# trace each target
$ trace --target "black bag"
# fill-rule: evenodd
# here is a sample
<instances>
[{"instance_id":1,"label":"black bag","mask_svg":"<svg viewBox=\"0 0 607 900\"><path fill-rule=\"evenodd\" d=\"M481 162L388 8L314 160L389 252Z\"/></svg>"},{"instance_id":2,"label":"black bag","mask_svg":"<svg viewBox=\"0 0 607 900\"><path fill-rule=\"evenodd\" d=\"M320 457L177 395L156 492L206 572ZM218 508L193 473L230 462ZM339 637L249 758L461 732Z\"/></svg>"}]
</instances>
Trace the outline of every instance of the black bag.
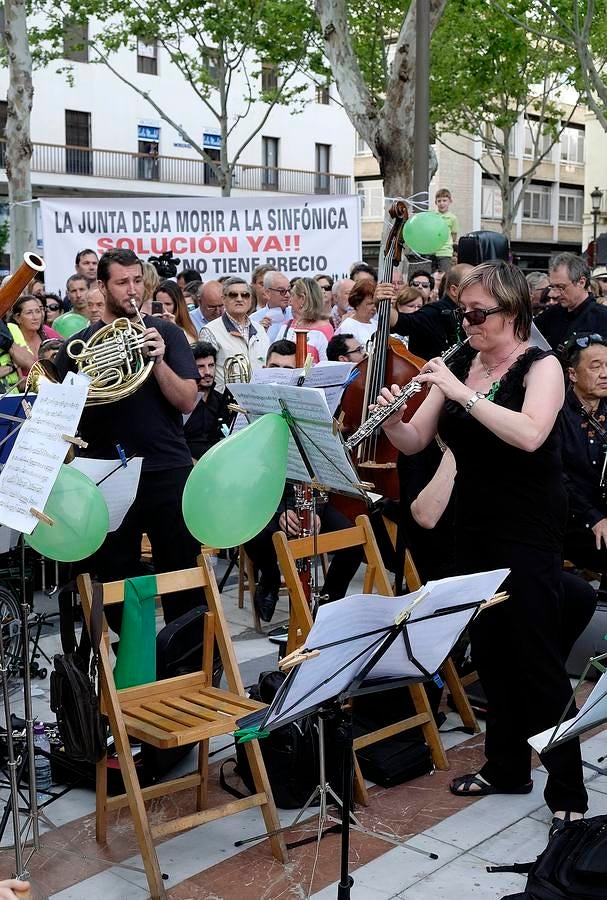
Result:
<instances>
[{"instance_id":1,"label":"black bag","mask_svg":"<svg viewBox=\"0 0 607 900\"><path fill-rule=\"evenodd\" d=\"M202 604L183 614L166 625L159 631L156 640L156 668L158 680L169 678L198 671L201 665L204 629L204 616L209 611L206 605ZM215 643L212 682L214 687L219 687L223 672L223 666L217 645Z\"/></svg>"},{"instance_id":2,"label":"black bag","mask_svg":"<svg viewBox=\"0 0 607 900\"><path fill-rule=\"evenodd\" d=\"M509 245L507 237L501 233L490 231L475 231L459 238L457 252L458 263L467 263L474 266L486 261L500 260L509 260Z\"/></svg>"},{"instance_id":3,"label":"black bag","mask_svg":"<svg viewBox=\"0 0 607 900\"><path fill-rule=\"evenodd\" d=\"M283 809L301 808L311 795L319 780L318 732L314 716L308 716L273 731L259 742L276 806ZM224 789L236 796L243 797L241 793L227 783L224 770L227 763L235 763L233 772L240 777L250 793L256 791L244 744L236 743L236 759L226 761L221 767L220 782ZM251 698L269 704L287 675L277 671L260 673L257 685L249 690ZM330 736L330 722L325 728L328 778L341 794L341 784L336 769Z\"/></svg>"},{"instance_id":4,"label":"black bag","mask_svg":"<svg viewBox=\"0 0 607 900\"><path fill-rule=\"evenodd\" d=\"M528 873L527 885L523 892L506 896L502 900L604 900L607 896L607 814L587 819L569 822L551 838L546 848L533 863L508 866L487 867L489 872L514 871L523 874Z\"/></svg>"},{"instance_id":5,"label":"black bag","mask_svg":"<svg viewBox=\"0 0 607 900\"><path fill-rule=\"evenodd\" d=\"M388 788L428 773L433 770L433 762L430 750L425 742L418 740L406 740L403 733L385 739L381 741L358 750L356 754L363 777L383 787Z\"/></svg>"},{"instance_id":6,"label":"black bag","mask_svg":"<svg viewBox=\"0 0 607 900\"><path fill-rule=\"evenodd\" d=\"M73 762L96 763L104 756L106 748L107 726L99 711L97 691L97 667L99 646L102 630L101 626L103 606L101 585L93 585L93 593L90 623L91 638L83 625L80 644L76 647L71 593L60 597L61 633L64 654L56 654L54 658L54 669L50 677L50 706L57 718L57 724L66 754ZM71 616L71 634L69 625Z\"/></svg>"}]
</instances>

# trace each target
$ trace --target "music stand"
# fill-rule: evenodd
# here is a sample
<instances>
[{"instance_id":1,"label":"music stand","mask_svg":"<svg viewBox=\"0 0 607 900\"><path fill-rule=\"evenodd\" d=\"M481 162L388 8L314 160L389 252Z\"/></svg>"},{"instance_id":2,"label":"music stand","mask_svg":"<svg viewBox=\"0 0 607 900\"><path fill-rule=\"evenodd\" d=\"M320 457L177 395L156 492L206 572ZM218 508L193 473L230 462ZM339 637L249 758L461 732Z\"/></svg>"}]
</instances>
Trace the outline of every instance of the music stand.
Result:
<instances>
[{"instance_id":1,"label":"music stand","mask_svg":"<svg viewBox=\"0 0 607 900\"><path fill-rule=\"evenodd\" d=\"M348 900L353 880L349 874L348 859L351 821L350 796L353 771L353 740L350 714L343 705L355 695L397 687L425 680L438 670L462 632L482 606L505 598L494 593L509 572L504 569L429 583L418 591L403 597L384 597L373 595L371 603L367 595L354 595L321 607L304 646L282 661L282 667L292 669L268 709L239 720L240 731L236 734L243 740L262 738L264 734L309 714L335 710L340 718L343 764L341 836L341 869L337 900Z\"/></svg>"},{"instance_id":2,"label":"music stand","mask_svg":"<svg viewBox=\"0 0 607 900\"><path fill-rule=\"evenodd\" d=\"M566 708L557 724L543 732L529 738L528 742L540 755L598 726L607 723L607 671L603 663L607 663L607 652L590 659L580 678L572 696L573 701L579 688L584 681L590 668L595 667L603 673L577 714L572 718L565 720L570 704ZM602 768L583 760L583 765L592 770L602 775L607 775L607 768ZM597 762L602 762L606 757L601 757Z\"/></svg>"}]
</instances>

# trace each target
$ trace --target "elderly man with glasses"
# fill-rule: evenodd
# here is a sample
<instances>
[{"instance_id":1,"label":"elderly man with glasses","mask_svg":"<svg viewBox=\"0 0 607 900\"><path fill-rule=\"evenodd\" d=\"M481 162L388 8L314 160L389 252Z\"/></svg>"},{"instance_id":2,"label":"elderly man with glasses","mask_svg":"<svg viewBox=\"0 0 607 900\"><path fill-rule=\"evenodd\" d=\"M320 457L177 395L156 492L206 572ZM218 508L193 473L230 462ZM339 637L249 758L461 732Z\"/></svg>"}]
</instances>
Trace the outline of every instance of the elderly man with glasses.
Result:
<instances>
[{"instance_id":1,"label":"elderly man with glasses","mask_svg":"<svg viewBox=\"0 0 607 900\"><path fill-rule=\"evenodd\" d=\"M586 568L603 573L603 582L607 582L607 341L599 333L587 333L571 338L564 350L568 369L569 385L560 419L563 467L569 502L569 514L564 549L564 555L580 568Z\"/></svg>"},{"instance_id":2,"label":"elderly man with glasses","mask_svg":"<svg viewBox=\"0 0 607 900\"><path fill-rule=\"evenodd\" d=\"M224 305L223 315L209 323L201 331L199 340L209 342L217 350L216 369L215 373L217 390L223 392L225 388L224 366L228 358L241 355L247 358L253 370L263 367L270 342L263 326L252 322L248 314L251 302L251 289L246 281L239 277L232 277L225 280L222 285Z\"/></svg>"},{"instance_id":3,"label":"elderly man with glasses","mask_svg":"<svg viewBox=\"0 0 607 900\"><path fill-rule=\"evenodd\" d=\"M272 270L267 270L263 278L263 293L266 299L266 304L254 312L251 316L251 321L262 326L266 329L269 342L275 341L282 328L291 317L290 309L291 297L291 290L289 280L282 273Z\"/></svg>"},{"instance_id":4,"label":"elderly man with glasses","mask_svg":"<svg viewBox=\"0 0 607 900\"><path fill-rule=\"evenodd\" d=\"M607 308L597 303L594 297L589 293L590 269L583 258L571 253L565 252L556 255L550 260L548 297L553 301L558 301L545 310L538 319L537 326L553 349L560 350L573 335L584 333L597 333L607 336Z\"/></svg>"}]
</instances>

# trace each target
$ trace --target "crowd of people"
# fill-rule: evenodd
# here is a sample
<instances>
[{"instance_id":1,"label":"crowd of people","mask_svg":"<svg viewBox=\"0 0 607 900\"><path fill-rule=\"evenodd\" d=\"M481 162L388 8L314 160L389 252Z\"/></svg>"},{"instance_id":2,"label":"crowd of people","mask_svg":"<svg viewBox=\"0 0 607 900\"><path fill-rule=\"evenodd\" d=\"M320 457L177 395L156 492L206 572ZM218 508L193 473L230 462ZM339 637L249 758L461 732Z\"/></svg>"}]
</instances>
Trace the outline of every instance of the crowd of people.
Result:
<instances>
[{"instance_id":1,"label":"crowd of people","mask_svg":"<svg viewBox=\"0 0 607 900\"><path fill-rule=\"evenodd\" d=\"M228 433L234 418L228 393L235 359L243 379L263 367L295 367L295 332L305 330L311 360L362 363L376 333L378 304L389 302L391 329L423 363L418 380L430 390L410 422L399 412L384 424L385 433L400 453L401 523L424 579L502 567L509 568L509 601L477 617L471 631L473 659L489 701L485 764L479 771L453 779L450 790L463 797L494 793L526 793L532 787L529 736L558 721L571 696L565 670L566 653L593 613L595 598L562 572L563 554L577 567L607 574L607 304L607 269L590 270L584 259L571 253L556 254L546 272L526 272L507 262L488 262L476 267L439 255L434 267L416 266L405 283L378 283L376 271L368 263L354 262L341 279L322 274L290 280L268 264L259 267L249 280L233 276L201 283L197 271L183 270L175 279L161 279L154 266L127 250L110 250L100 258L88 248L78 253L63 298L46 292L38 276L15 302L6 325L0 326L0 383L5 391L19 390L35 360L53 358L59 380L75 365L52 322L69 309L90 321L77 336L86 341L102 327L120 317L144 323L144 354L155 360L151 376L135 394L107 405L86 407L79 427L90 457L144 457L138 494L118 531L111 533L93 560L83 561L104 582L140 574L141 537L148 533L156 572L194 566L199 547L182 522L181 497L191 466ZM555 816L554 828L567 818L583 815L587 805L578 743L572 741L542 758L549 774L545 798ZM263 621L271 620L278 596L279 576L270 536L277 528L295 536L300 526L288 493L273 519L246 547L259 573L255 603ZM361 557L346 554L331 561L323 592L329 601L345 595ZM346 518L327 504L320 511L319 527L330 530L348 525ZM167 621L195 606L199 598L186 593L164 611ZM442 360L443 351L467 337L467 345L449 368ZM389 404L400 388L390 385L376 401ZM120 611L114 607L112 626L120 630Z\"/></svg>"}]
</instances>

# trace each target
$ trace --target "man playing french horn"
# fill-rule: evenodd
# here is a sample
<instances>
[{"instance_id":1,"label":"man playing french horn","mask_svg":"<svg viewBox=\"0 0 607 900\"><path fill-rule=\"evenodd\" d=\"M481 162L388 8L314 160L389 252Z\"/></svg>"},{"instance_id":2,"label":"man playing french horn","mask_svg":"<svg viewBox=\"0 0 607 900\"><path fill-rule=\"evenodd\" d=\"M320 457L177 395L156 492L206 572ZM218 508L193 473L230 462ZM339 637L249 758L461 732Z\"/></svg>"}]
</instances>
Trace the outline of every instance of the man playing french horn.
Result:
<instances>
[{"instance_id":1,"label":"man playing french horn","mask_svg":"<svg viewBox=\"0 0 607 900\"><path fill-rule=\"evenodd\" d=\"M140 559L142 534L147 533L151 544L154 567L156 573L194 566L200 545L186 529L181 512L181 499L184 486L192 466L192 460L183 434L182 414L194 410L197 391L198 371L185 337L180 328L157 317L140 316L139 309L143 301L143 274L141 261L131 250L107 251L99 260L98 285L105 298L105 311L103 319L79 333L61 349L55 361L60 379L69 371L87 370L86 351L97 332L113 323L124 325L133 324L138 333L140 379L136 390L129 388L128 381L114 385L108 367L105 374L101 363L97 363L88 399L80 423L80 434L89 445L83 452L88 457L119 460L133 456L143 457L142 471L136 498L119 529L109 534L90 565L101 582L142 575ZM173 595L165 613L165 620L171 620L196 605L197 597L186 591L183 596ZM95 384L104 382L104 374L108 383L97 400ZM112 329L108 328L107 350L122 337L112 338ZM140 374L146 366L150 377Z\"/></svg>"}]
</instances>

